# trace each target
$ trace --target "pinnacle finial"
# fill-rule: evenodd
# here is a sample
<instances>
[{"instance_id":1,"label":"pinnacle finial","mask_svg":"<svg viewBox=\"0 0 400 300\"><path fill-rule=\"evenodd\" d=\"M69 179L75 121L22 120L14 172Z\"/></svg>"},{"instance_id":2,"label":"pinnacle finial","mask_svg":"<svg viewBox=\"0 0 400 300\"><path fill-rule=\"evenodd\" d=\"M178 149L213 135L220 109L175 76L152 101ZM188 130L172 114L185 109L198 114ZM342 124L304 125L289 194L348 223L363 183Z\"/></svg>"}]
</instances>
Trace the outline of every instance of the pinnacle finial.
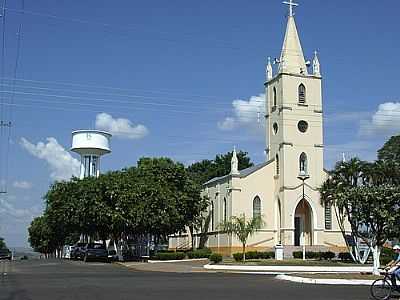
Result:
<instances>
[{"instance_id":1,"label":"pinnacle finial","mask_svg":"<svg viewBox=\"0 0 400 300\"><path fill-rule=\"evenodd\" d=\"M267 77L267 81L271 80L273 76L273 71L271 62L271 58L269 57L268 56L266 71L267 75L266 73Z\"/></svg>"},{"instance_id":2,"label":"pinnacle finial","mask_svg":"<svg viewBox=\"0 0 400 300\"><path fill-rule=\"evenodd\" d=\"M318 53L316 49L314 52L313 67L313 71L314 75L319 76L321 76L321 72L320 63L318 57Z\"/></svg>"},{"instance_id":3,"label":"pinnacle finial","mask_svg":"<svg viewBox=\"0 0 400 300\"><path fill-rule=\"evenodd\" d=\"M238 160L236 150L236 146L234 146L233 153L232 152L231 167L231 173L232 175L236 175L240 174L240 173L238 169Z\"/></svg>"},{"instance_id":4,"label":"pinnacle finial","mask_svg":"<svg viewBox=\"0 0 400 300\"><path fill-rule=\"evenodd\" d=\"M283 4L285 4L289 6L289 17L293 17L294 16L293 7L297 7L299 4L293 2L293 0L288 0L290 1L284 1Z\"/></svg>"}]
</instances>

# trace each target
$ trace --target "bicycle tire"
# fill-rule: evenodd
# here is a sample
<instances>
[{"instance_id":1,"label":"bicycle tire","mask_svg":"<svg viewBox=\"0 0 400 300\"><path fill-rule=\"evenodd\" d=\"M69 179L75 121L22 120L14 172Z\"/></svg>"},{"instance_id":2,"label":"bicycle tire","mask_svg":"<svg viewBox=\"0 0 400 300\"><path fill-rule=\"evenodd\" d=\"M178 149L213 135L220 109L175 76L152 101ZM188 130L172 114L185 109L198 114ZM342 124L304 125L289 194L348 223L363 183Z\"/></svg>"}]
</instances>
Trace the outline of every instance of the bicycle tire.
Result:
<instances>
[{"instance_id":1,"label":"bicycle tire","mask_svg":"<svg viewBox=\"0 0 400 300\"><path fill-rule=\"evenodd\" d=\"M392 290L392 286L390 282L384 278L385 279L378 279L373 282L370 288L370 292L372 297L377 300L386 300L390 298L391 296Z\"/></svg>"}]
</instances>

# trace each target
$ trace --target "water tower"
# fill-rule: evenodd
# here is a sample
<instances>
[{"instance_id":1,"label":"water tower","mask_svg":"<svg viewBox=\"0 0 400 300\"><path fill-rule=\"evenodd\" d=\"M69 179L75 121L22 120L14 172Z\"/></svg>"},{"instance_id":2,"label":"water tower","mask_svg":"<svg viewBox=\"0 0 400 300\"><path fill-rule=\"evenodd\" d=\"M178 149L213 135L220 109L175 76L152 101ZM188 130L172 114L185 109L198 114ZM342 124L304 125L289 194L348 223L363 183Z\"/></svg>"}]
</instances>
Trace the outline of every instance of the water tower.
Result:
<instances>
[{"instance_id":1,"label":"water tower","mask_svg":"<svg viewBox=\"0 0 400 300\"><path fill-rule=\"evenodd\" d=\"M100 173L100 157L105 154L111 153L110 144L110 139L112 135L107 132L95 130L80 130L72 132L72 144L71 151L78 153L81 157L80 175L80 179L87 177L93 176L98 177Z\"/></svg>"}]
</instances>

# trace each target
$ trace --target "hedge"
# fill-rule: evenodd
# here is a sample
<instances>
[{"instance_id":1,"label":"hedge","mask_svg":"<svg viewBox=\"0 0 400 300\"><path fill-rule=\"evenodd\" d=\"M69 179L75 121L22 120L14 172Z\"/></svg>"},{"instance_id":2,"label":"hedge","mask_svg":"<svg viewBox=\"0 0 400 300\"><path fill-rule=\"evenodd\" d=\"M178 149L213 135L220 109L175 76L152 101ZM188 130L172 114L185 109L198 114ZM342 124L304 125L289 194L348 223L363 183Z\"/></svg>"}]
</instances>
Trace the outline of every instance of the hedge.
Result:
<instances>
[{"instance_id":1,"label":"hedge","mask_svg":"<svg viewBox=\"0 0 400 300\"><path fill-rule=\"evenodd\" d=\"M253 259L270 259L275 257L275 253L271 251L272 252L268 252L248 251L250 252L246 252L246 259L252 260ZM235 261L239 261L243 260L243 258L242 253L235 253L232 255L235 260Z\"/></svg>"},{"instance_id":2,"label":"hedge","mask_svg":"<svg viewBox=\"0 0 400 300\"><path fill-rule=\"evenodd\" d=\"M167 252L162 252L160 253L156 253L152 259L157 260L162 260L160 261L169 260L181 260L185 258L186 256L186 254L182 252L171 252L173 253Z\"/></svg>"},{"instance_id":3,"label":"hedge","mask_svg":"<svg viewBox=\"0 0 400 300\"><path fill-rule=\"evenodd\" d=\"M338 258L342 261L344 261L348 262L353 260L351 255L349 254L351 253L346 252L342 252L338 254Z\"/></svg>"},{"instance_id":4,"label":"hedge","mask_svg":"<svg viewBox=\"0 0 400 300\"><path fill-rule=\"evenodd\" d=\"M210 249L206 248L204 249L198 249L193 251L187 252L187 255L189 259L205 258L209 258L211 254L212 253Z\"/></svg>"},{"instance_id":5,"label":"hedge","mask_svg":"<svg viewBox=\"0 0 400 300\"><path fill-rule=\"evenodd\" d=\"M214 253L209 256L210 261L216 264L220 262L222 262L222 255L217 253Z\"/></svg>"},{"instance_id":6,"label":"hedge","mask_svg":"<svg viewBox=\"0 0 400 300\"><path fill-rule=\"evenodd\" d=\"M318 252L306 251L305 254L305 258L308 259L330 260L334 258L335 258L335 253L330 251L324 252ZM294 251L292 254L295 259L302 259L303 257L303 252L301 251Z\"/></svg>"}]
</instances>

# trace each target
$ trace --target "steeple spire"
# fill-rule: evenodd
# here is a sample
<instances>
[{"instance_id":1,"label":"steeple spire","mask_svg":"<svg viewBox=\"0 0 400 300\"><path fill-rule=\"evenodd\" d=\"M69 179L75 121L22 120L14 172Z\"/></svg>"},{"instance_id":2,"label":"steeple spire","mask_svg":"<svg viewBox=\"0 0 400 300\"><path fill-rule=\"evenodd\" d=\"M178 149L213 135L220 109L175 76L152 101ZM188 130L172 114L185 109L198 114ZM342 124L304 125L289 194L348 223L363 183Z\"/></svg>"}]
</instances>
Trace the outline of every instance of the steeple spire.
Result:
<instances>
[{"instance_id":1,"label":"steeple spire","mask_svg":"<svg viewBox=\"0 0 400 300\"><path fill-rule=\"evenodd\" d=\"M295 6L299 6L291 0L288 2L286 1L282 3L289 5L289 13L286 31L280 59L279 73L288 73L295 74L308 75L307 68L305 60L296 25L294 17L293 8Z\"/></svg>"}]
</instances>

